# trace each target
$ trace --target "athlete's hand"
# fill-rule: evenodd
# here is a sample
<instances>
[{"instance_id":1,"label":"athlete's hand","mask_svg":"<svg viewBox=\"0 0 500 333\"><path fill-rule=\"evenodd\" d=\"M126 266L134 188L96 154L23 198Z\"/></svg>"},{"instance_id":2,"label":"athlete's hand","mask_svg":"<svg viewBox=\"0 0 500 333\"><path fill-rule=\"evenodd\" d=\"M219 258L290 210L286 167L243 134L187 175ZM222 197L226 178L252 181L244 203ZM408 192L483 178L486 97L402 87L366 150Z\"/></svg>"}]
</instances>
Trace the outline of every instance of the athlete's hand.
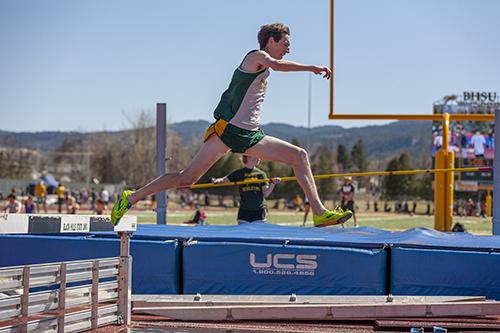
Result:
<instances>
[{"instance_id":1,"label":"athlete's hand","mask_svg":"<svg viewBox=\"0 0 500 333\"><path fill-rule=\"evenodd\" d=\"M271 178L270 183L276 185L280 183L281 182L281 178L277 177L273 178Z\"/></svg>"},{"instance_id":2,"label":"athlete's hand","mask_svg":"<svg viewBox=\"0 0 500 333\"><path fill-rule=\"evenodd\" d=\"M331 70L327 67L326 66L322 67L313 66L312 71L314 74L318 75L323 74L323 77L327 79L331 79L330 78L332 74Z\"/></svg>"},{"instance_id":3,"label":"athlete's hand","mask_svg":"<svg viewBox=\"0 0 500 333\"><path fill-rule=\"evenodd\" d=\"M224 179L222 178L212 178L210 179L211 183L217 184L222 183Z\"/></svg>"}]
</instances>

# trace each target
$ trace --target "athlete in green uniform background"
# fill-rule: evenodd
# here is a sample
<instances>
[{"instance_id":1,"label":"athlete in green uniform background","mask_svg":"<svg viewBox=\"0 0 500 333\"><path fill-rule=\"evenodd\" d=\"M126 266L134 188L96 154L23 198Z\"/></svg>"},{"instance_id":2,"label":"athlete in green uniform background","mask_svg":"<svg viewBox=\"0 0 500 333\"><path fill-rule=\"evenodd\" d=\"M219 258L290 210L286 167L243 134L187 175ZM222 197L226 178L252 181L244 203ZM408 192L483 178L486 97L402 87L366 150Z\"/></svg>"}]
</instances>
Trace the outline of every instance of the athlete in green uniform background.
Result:
<instances>
[{"instance_id":1,"label":"athlete in green uniform background","mask_svg":"<svg viewBox=\"0 0 500 333\"><path fill-rule=\"evenodd\" d=\"M261 222L266 222L267 210L266 199L272 192L277 184L281 181L280 178L272 178L269 183L256 183L239 185L239 192L240 198L237 219L238 224L243 224ZM224 177L212 179L212 183L231 182L235 182L248 180L267 179L266 173L260 169L256 167L260 161L259 159L254 157L243 155L241 158L244 167L236 170Z\"/></svg>"}]
</instances>

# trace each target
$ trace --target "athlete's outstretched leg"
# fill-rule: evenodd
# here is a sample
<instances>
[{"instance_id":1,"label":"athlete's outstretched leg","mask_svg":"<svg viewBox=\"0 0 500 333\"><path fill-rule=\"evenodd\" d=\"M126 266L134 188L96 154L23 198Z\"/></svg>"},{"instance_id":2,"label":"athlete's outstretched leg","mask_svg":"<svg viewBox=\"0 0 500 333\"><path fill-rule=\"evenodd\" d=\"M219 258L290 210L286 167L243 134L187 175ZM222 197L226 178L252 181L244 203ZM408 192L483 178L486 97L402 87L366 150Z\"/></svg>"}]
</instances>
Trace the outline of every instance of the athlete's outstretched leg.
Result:
<instances>
[{"instance_id":1,"label":"athlete's outstretched leg","mask_svg":"<svg viewBox=\"0 0 500 333\"><path fill-rule=\"evenodd\" d=\"M141 188L134 192L130 191L125 191L115 204L113 208L111 216L113 224L117 224L120 219L133 204L151 194L163 191L181 186L194 184L216 161L230 150L216 135L212 135L208 140L204 142L195 156L187 168L179 172L168 173L157 178Z\"/></svg>"},{"instance_id":2,"label":"athlete's outstretched leg","mask_svg":"<svg viewBox=\"0 0 500 333\"><path fill-rule=\"evenodd\" d=\"M298 181L309 200L315 218L315 222L320 221L322 216L328 211L320 200L310 166L308 154L305 150L280 139L270 136L266 136L261 141L251 148L246 151L245 154L263 159L281 162L290 165L293 169ZM340 217L339 223L343 223L353 215L350 213Z\"/></svg>"}]
</instances>

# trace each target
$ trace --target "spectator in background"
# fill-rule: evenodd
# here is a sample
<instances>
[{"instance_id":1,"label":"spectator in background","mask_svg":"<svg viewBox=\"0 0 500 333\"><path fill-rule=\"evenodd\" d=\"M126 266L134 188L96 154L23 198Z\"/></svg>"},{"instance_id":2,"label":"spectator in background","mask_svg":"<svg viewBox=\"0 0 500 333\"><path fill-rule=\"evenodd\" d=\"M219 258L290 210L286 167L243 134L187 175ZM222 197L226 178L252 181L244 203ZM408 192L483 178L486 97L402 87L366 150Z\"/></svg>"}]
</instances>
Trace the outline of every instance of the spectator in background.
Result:
<instances>
[{"instance_id":1,"label":"spectator in background","mask_svg":"<svg viewBox=\"0 0 500 333\"><path fill-rule=\"evenodd\" d=\"M473 198L469 198L467 201L466 206L466 215L468 216L472 216L474 215L474 211L475 205L473 200L471 199Z\"/></svg>"},{"instance_id":2,"label":"spectator in background","mask_svg":"<svg viewBox=\"0 0 500 333\"><path fill-rule=\"evenodd\" d=\"M353 215L354 225L356 227L358 227L355 211L354 197L355 189L353 185L352 184L352 177L347 176L349 177L344 177L344 182L342 186L339 191L341 202L341 209L345 211L348 210L352 211Z\"/></svg>"},{"instance_id":3,"label":"spectator in background","mask_svg":"<svg viewBox=\"0 0 500 333\"><path fill-rule=\"evenodd\" d=\"M200 206L200 204L196 203L195 206L196 211L192 219L188 221L182 222L186 224L190 224L205 225L206 223L206 215L204 211Z\"/></svg>"},{"instance_id":4,"label":"spectator in background","mask_svg":"<svg viewBox=\"0 0 500 333\"><path fill-rule=\"evenodd\" d=\"M27 214L31 214L35 213L35 206L33 201L33 197L30 195L29 195L26 200L24 205L25 207L25 213Z\"/></svg>"},{"instance_id":5,"label":"spectator in background","mask_svg":"<svg viewBox=\"0 0 500 333\"><path fill-rule=\"evenodd\" d=\"M96 206L97 194L94 188L91 188L91 195L90 193L91 201L91 210L94 210L95 206Z\"/></svg>"},{"instance_id":6,"label":"spectator in background","mask_svg":"<svg viewBox=\"0 0 500 333\"><path fill-rule=\"evenodd\" d=\"M65 199L65 195L66 189L60 182L56 188L57 201L58 207L58 213L62 214L62 207L64 203Z\"/></svg>"},{"instance_id":7,"label":"spectator in background","mask_svg":"<svg viewBox=\"0 0 500 333\"><path fill-rule=\"evenodd\" d=\"M391 209L393 208L389 207L389 205L387 201L386 200L384 203L384 212L391 212Z\"/></svg>"},{"instance_id":8,"label":"spectator in background","mask_svg":"<svg viewBox=\"0 0 500 333\"><path fill-rule=\"evenodd\" d=\"M402 212L405 213L410 213L409 209L409 205L407 201L405 200L403 200L402 207Z\"/></svg>"},{"instance_id":9,"label":"spectator in background","mask_svg":"<svg viewBox=\"0 0 500 333\"><path fill-rule=\"evenodd\" d=\"M443 137L442 130L439 130L441 131L435 133L433 144L433 146L435 150L435 152L439 151L442 147L443 143Z\"/></svg>"},{"instance_id":10,"label":"spectator in background","mask_svg":"<svg viewBox=\"0 0 500 333\"><path fill-rule=\"evenodd\" d=\"M485 218L487 217L486 210L486 203L484 201L480 201L479 204L479 215L481 218Z\"/></svg>"},{"instance_id":11,"label":"spectator in background","mask_svg":"<svg viewBox=\"0 0 500 333\"><path fill-rule=\"evenodd\" d=\"M67 214L78 214L79 209L79 205L76 200L75 197L71 196L67 198Z\"/></svg>"},{"instance_id":12,"label":"spectator in background","mask_svg":"<svg viewBox=\"0 0 500 333\"><path fill-rule=\"evenodd\" d=\"M22 205L18 200L17 202L16 197L14 194L10 194L8 197L8 201L6 205L3 207L2 211L10 214L19 213L21 212Z\"/></svg>"},{"instance_id":13,"label":"spectator in background","mask_svg":"<svg viewBox=\"0 0 500 333\"><path fill-rule=\"evenodd\" d=\"M37 212L40 212L40 206L41 204L43 208L45 213L47 213L46 198L47 200L47 189L43 181L39 181L35 187L36 206Z\"/></svg>"},{"instance_id":14,"label":"spectator in background","mask_svg":"<svg viewBox=\"0 0 500 333\"><path fill-rule=\"evenodd\" d=\"M103 200L99 198L99 199L96 200L95 208L94 209L94 213L97 215L107 215L108 213L106 205L105 205Z\"/></svg>"},{"instance_id":15,"label":"spectator in background","mask_svg":"<svg viewBox=\"0 0 500 333\"><path fill-rule=\"evenodd\" d=\"M462 159L466 159L468 156L468 144L467 130L464 128L462 128L460 140L461 157Z\"/></svg>"},{"instance_id":16,"label":"spectator in background","mask_svg":"<svg viewBox=\"0 0 500 333\"><path fill-rule=\"evenodd\" d=\"M483 135L481 135L479 131L476 131L475 135L471 138L471 144L473 145L474 149L474 154L476 158L484 158L484 147L486 143L486 141Z\"/></svg>"},{"instance_id":17,"label":"spectator in background","mask_svg":"<svg viewBox=\"0 0 500 333\"><path fill-rule=\"evenodd\" d=\"M204 201L204 206L207 207L210 205L210 201L208 191L205 192Z\"/></svg>"},{"instance_id":18,"label":"spectator in background","mask_svg":"<svg viewBox=\"0 0 500 333\"><path fill-rule=\"evenodd\" d=\"M294 201L294 206L297 212L298 211L303 211L302 205L303 203L301 196L298 194L296 194Z\"/></svg>"},{"instance_id":19,"label":"spectator in background","mask_svg":"<svg viewBox=\"0 0 500 333\"><path fill-rule=\"evenodd\" d=\"M104 203L107 209L107 206L109 203L110 196L108 191L104 188L102 188L100 193L100 197Z\"/></svg>"}]
</instances>

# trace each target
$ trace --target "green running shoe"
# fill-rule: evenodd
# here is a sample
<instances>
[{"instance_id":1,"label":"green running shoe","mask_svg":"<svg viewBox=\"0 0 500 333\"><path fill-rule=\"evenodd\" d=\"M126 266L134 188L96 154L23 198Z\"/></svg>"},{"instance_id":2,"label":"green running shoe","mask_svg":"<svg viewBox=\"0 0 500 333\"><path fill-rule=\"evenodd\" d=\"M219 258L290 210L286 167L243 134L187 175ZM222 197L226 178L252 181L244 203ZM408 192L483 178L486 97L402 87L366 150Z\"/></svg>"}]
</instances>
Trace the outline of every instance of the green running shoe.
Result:
<instances>
[{"instance_id":1,"label":"green running shoe","mask_svg":"<svg viewBox=\"0 0 500 333\"><path fill-rule=\"evenodd\" d=\"M114 226L118 225L118 224L120 220L126 212L130 209L132 205L131 204L128 200L128 196L134 192L125 190L122 194L113 207L111 214L111 222Z\"/></svg>"},{"instance_id":2,"label":"green running shoe","mask_svg":"<svg viewBox=\"0 0 500 333\"><path fill-rule=\"evenodd\" d=\"M313 215L314 227L324 227L338 224L342 224L349 220L353 215L352 211L348 210L345 211L340 208L337 208L332 211L328 210L324 212L321 216L317 215Z\"/></svg>"}]
</instances>

